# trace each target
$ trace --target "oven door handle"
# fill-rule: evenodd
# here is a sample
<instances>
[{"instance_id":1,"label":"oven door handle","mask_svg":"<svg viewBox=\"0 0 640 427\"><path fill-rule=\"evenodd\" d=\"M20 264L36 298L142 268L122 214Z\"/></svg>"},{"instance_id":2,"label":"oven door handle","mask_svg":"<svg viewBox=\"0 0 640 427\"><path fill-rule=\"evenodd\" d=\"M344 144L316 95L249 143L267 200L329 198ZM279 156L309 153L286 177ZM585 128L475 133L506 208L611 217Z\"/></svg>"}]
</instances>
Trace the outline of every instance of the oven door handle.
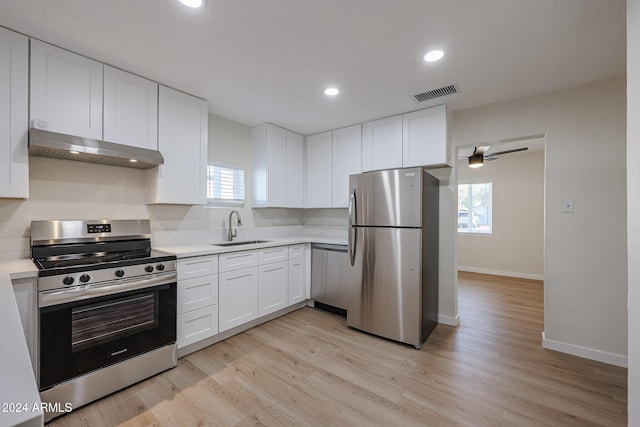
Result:
<instances>
[{"instance_id":1,"label":"oven door handle","mask_svg":"<svg viewBox=\"0 0 640 427\"><path fill-rule=\"evenodd\" d=\"M168 274L167 273L146 279L137 279L113 281L100 286L93 286L89 285L78 288L39 292L38 305L40 308L102 296L118 294L124 292L148 288L176 282L177 274L173 272Z\"/></svg>"}]
</instances>

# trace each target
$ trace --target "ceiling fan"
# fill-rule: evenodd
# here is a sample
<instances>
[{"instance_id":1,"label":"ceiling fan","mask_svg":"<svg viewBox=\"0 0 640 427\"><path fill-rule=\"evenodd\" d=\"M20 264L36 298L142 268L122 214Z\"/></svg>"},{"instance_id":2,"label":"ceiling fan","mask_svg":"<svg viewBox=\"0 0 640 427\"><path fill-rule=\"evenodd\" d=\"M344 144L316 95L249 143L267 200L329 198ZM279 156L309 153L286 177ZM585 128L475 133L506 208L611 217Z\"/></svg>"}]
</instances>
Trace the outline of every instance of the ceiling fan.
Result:
<instances>
[{"instance_id":1,"label":"ceiling fan","mask_svg":"<svg viewBox=\"0 0 640 427\"><path fill-rule=\"evenodd\" d=\"M485 160L489 161L494 160L500 155L518 152L524 151L528 150L528 147L519 148L497 152L489 154L485 154L488 149L489 151L490 146L480 146L474 148L474 151L472 155L468 157L469 167L473 168L477 168L483 166Z\"/></svg>"}]
</instances>

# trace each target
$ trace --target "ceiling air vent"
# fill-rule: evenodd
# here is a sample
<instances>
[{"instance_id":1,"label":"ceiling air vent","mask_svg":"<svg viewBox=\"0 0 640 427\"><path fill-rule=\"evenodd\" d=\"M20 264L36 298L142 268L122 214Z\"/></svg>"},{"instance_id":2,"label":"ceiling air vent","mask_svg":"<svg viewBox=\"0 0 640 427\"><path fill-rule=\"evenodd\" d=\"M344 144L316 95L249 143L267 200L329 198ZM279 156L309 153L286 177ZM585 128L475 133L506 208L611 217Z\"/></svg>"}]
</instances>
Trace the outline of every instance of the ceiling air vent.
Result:
<instances>
[{"instance_id":1,"label":"ceiling air vent","mask_svg":"<svg viewBox=\"0 0 640 427\"><path fill-rule=\"evenodd\" d=\"M455 85L451 85L436 89L413 95L414 99L418 102L422 102L441 97L458 93L458 91Z\"/></svg>"}]
</instances>

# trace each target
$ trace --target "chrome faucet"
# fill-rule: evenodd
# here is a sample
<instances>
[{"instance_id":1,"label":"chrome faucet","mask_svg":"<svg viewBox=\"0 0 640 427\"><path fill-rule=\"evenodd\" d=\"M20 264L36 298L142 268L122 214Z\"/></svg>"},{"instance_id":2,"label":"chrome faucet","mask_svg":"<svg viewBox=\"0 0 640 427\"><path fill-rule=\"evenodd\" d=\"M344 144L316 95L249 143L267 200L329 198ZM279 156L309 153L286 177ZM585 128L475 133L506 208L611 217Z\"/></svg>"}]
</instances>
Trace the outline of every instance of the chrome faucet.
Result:
<instances>
[{"instance_id":1,"label":"chrome faucet","mask_svg":"<svg viewBox=\"0 0 640 427\"><path fill-rule=\"evenodd\" d=\"M233 230L232 227L232 217L234 213L236 214L237 218L237 226L242 226L242 222L238 211L234 210L232 210L229 215L229 224L228 235L227 237L228 241L232 241L235 236L236 238L237 234L237 230Z\"/></svg>"}]
</instances>

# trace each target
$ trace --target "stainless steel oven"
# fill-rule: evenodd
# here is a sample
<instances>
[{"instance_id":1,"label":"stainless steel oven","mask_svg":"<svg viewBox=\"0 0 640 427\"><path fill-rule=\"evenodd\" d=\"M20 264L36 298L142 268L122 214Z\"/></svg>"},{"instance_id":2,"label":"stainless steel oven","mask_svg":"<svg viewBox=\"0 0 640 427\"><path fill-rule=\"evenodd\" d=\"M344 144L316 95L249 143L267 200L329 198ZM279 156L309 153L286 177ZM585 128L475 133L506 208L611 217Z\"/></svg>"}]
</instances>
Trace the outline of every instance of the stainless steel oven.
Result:
<instances>
[{"instance_id":1,"label":"stainless steel oven","mask_svg":"<svg viewBox=\"0 0 640 427\"><path fill-rule=\"evenodd\" d=\"M151 252L149 220L117 221L96 221L40 221L32 223L32 258L39 268L38 287L39 336L38 341L38 382L42 400L53 410L44 414L47 421L64 412L54 408L76 408L176 365L176 257Z\"/></svg>"}]
</instances>

